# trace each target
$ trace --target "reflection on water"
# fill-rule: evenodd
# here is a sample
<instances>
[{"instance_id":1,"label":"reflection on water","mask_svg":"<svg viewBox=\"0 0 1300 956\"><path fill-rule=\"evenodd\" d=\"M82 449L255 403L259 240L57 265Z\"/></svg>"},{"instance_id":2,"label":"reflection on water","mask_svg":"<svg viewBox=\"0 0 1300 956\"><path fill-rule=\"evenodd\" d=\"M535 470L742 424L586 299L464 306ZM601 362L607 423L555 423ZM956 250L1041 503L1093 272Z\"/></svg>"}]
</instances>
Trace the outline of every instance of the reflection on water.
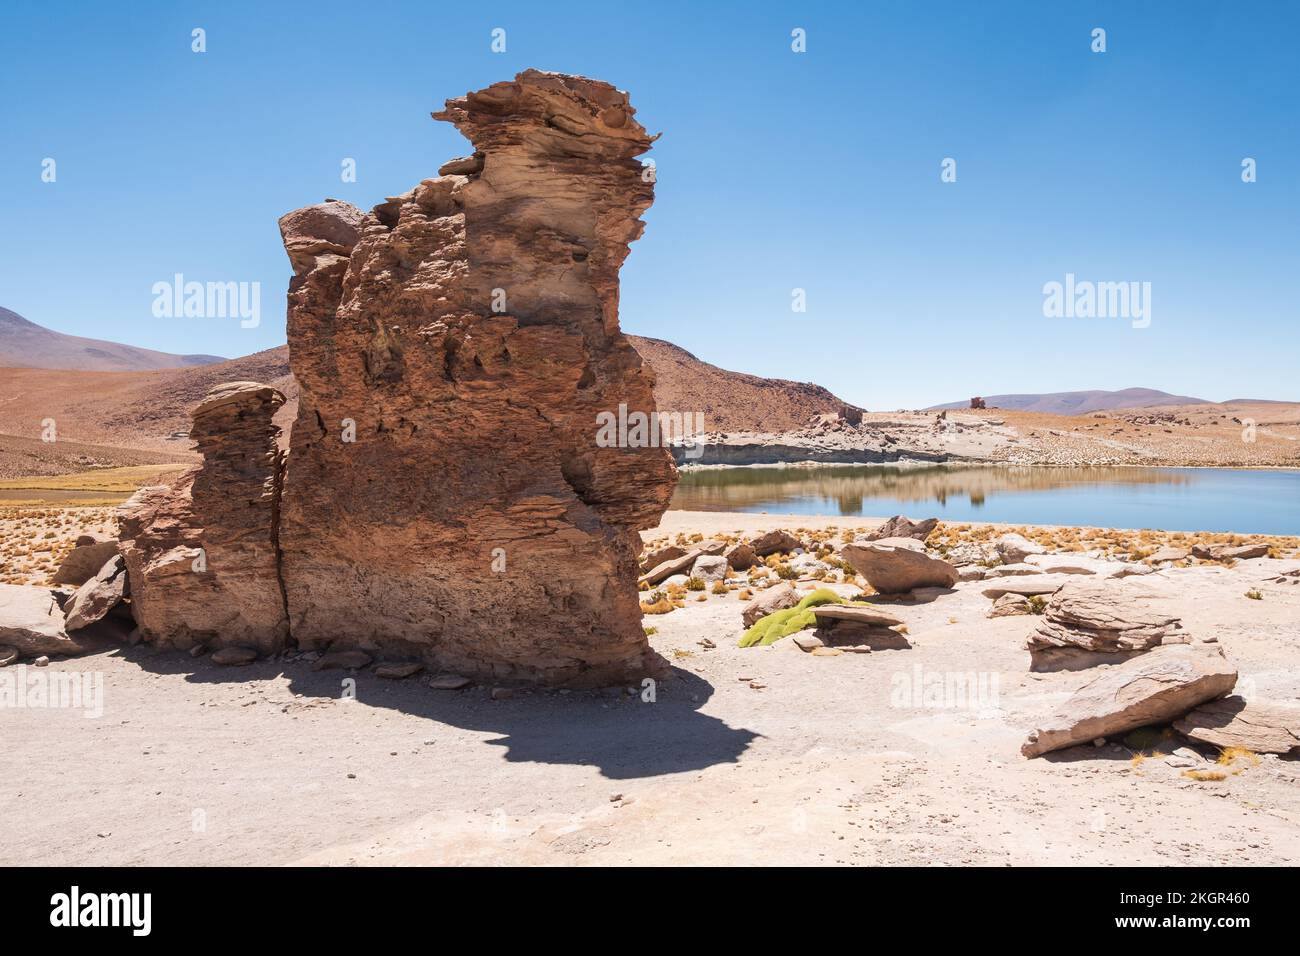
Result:
<instances>
[{"instance_id":1,"label":"reflection on water","mask_svg":"<svg viewBox=\"0 0 1300 956\"><path fill-rule=\"evenodd\" d=\"M914 517L935 515L952 520L981 520L1005 522L1289 534L1300 533L1300 472L1217 469L937 465L933 466L864 465L858 466L784 467L706 469L683 472L671 508L686 510L736 511L836 515L882 515L911 511Z\"/></svg>"}]
</instances>

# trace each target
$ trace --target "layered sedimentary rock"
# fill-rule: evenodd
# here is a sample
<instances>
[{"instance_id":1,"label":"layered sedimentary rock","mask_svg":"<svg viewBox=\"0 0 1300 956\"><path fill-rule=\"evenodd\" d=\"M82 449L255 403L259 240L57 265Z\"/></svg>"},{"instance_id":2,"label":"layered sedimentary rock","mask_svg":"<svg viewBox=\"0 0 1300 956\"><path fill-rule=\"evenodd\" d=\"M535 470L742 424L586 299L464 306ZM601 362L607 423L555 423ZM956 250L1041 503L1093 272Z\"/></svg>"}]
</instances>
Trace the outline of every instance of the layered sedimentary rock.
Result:
<instances>
[{"instance_id":1,"label":"layered sedimentary rock","mask_svg":"<svg viewBox=\"0 0 1300 956\"><path fill-rule=\"evenodd\" d=\"M1162 645L1188 643L1190 636L1183 628L1180 618L1162 606L1164 602L1158 595L1134 583L1109 580L1086 580L1064 584L1048 601L1042 624L1027 638L1032 670L1080 669L1101 664L1118 663Z\"/></svg>"},{"instance_id":2,"label":"layered sedimentary rock","mask_svg":"<svg viewBox=\"0 0 1300 956\"><path fill-rule=\"evenodd\" d=\"M279 576L276 540L282 460L275 444L278 430L271 419L285 397L270 386L240 381L215 387L194 410L191 434L204 463L182 474L169 485L144 488L119 508L119 544L130 579L132 610L145 640L186 649L197 643L213 647L242 646L268 653L282 648L287 635L287 617Z\"/></svg>"},{"instance_id":3,"label":"layered sedimentary rock","mask_svg":"<svg viewBox=\"0 0 1300 956\"><path fill-rule=\"evenodd\" d=\"M636 158L652 144L622 92L598 80L531 71L453 101L434 117L451 121L473 143L474 153L365 214L345 203L329 202L286 215L280 226L293 267L288 316L291 367L302 391L285 480L279 538L290 628L300 647L356 647L414 657L474 675L591 685L636 677L658 667L642 632L636 589L638 530L658 522L676 480L671 457L662 447L607 447L598 440L598 415L655 411L651 375L618 327L618 273L652 200L652 181Z\"/></svg>"}]
</instances>

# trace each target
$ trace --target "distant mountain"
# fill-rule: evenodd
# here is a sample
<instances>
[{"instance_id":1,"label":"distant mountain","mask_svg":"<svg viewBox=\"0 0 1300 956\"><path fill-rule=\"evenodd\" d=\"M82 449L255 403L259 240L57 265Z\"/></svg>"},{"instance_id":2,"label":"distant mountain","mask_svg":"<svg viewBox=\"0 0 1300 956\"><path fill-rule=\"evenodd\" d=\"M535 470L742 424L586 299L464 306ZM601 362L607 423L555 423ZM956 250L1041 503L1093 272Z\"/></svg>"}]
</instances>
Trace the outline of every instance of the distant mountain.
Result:
<instances>
[{"instance_id":1,"label":"distant mountain","mask_svg":"<svg viewBox=\"0 0 1300 956\"><path fill-rule=\"evenodd\" d=\"M39 368L85 371L143 371L214 364L225 361L224 357L209 355L177 355L105 341L62 334L33 323L9 309L0 307L0 367Z\"/></svg>"},{"instance_id":2,"label":"distant mountain","mask_svg":"<svg viewBox=\"0 0 1300 956\"><path fill-rule=\"evenodd\" d=\"M1076 415L1113 409L1202 404L1212 404L1208 400L1186 396L1180 396L1157 390L1144 388L1130 388L1114 391L1097 390L1034 394L1010 394L982 396L987 407L1062 415ZM958 409L969 408L969 400L932 406L929 410Z\"/></svg>"}]
</instances>

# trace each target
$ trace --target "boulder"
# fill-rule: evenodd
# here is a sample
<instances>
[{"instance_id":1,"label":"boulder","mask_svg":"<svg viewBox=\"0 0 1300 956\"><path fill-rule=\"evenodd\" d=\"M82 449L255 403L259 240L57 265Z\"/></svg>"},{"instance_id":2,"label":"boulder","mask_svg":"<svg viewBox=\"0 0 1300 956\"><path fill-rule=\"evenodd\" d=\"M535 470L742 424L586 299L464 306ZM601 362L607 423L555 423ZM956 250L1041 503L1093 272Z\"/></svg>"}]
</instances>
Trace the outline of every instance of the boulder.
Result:
<instances>
[{"instance_id":1,"label":"boulder","mask_svg":"<svg viewBox=\"0 0 1300 956\"><path fill-rule=\"evenodd\" d=\"M1042 624L1029 636L1027 644L1031 657L1031 670L1038 671L1083 668L1105 663L1118 663L1162 645L1188 643L1189 637L1178 617L1162 606L1165 600L1138 582L1086 579L1064 584L1048 601Z\"/></svg>"},{"instance_id":2,"label":"boulder","mask_svg":"<svg viewBox=\"0 0 1300 956\"><path fill-rule=\"evenodd\" d=\"M641 564L641 569L643 573L649 572L663 563L681 558L687 554L687 549L674 545L670 545L658 549L648 554Z\"/></svg>"},{"instance_id":3,"label":"boulder","mask_svg":"<svg viewBox=\"0 0 1300 956\"><path fill-rule=\"evenodd\" d=\"M803 547L802 542L787 532L778 529L767 533L749 542L750 547L757 556L762 557L775 553L788 553Z\"/></svg>"},{"instance_id":4,"label":"boulder","mask_svg":"<svg viewBox=\"0 0 1300 956\"><path fill-rule=\"evenodd\" d=\"M1171 546L1165 546L1160 548L1148 557L1148 560L1155 562L1166 562L1186 560L1190 557L1191 553L1189 549Z\"/></svg>"},{"instance_id":5,"label":"boulder","mask_svg":"<svg viewBox=\"0 0 1300 956\"><path fill-rule=\"evenodd\" d=\"M724 555L730 568L737 571L744 571L759 563L759 558L750 544L742 542L726 548Z\"/></svg>"},{"instance_id":6,"label":"boulder","mask_svg":"<svg viewBox=\"0 0 1300 956\"><path fill-rule=\"evenodd\" d=\"M99 534L84 534L79 536L72 551L64 558L53 577L53 583L79 586L94 577L109 559L118 553L118 544L116 538Z\"/></svg>"},{"instance_id":7,"label":"boulder","mask_svg":"<svg viewBox=\"0 0 1300 956\"><path fill-rule=\"evenodd\" d=\"M877 607L858 603L838 605L824 605L813 608L817 627L813 637L826 646L849 646L868 650L907 649L911 646L904 635L893 628L904 623L901 619Z\"/></svg>"},{"instance_id":8,"label":"boulder","mask_svg":"<svg viewBox=\"0 0 1300 956\"><path fill-rule=\"evenodd\" d=\"M745 627L749 628L761 618L780 610L793 607L798 603L799 598L790 582L786 581L761 592L742 609L742 619Z\"/></svg>"},{"instance_id":9,"label":"boulder","mask_svg":"<svg viewBox=\"0 0 1300 956\"><path fill-rule=\"evenodd\" d=\"M699 549L693 549L676 557L667 559L654 567L638 579L638 583L645 583L651 585L656 585L675 575L689 572L698 558L704 555Z\"/></svg>"},{"instance_id":10,"label":"boulder","mask_svg":"<svg viewBox=\"0 0 1300 956\"><path fill-rule=\"evenodd\" d=\"M1257 753L1287 754L1300 749L1300 707L1292 703L1229 696L1199 706L1174 723L1174 728L1189 738L1221 748L1238 747Z\"/></svg>"},{"instance_id":11,"label":"boulder","mask_svg":"<svg viewBox=\"0 0 1300 956\"><path fill-rule=\"evenodd\" d=\"M908 538L923 542L938 524L938 518L928 518L916 523L902 515L895 515L889 519L882 525L861 537L867 541L877 541L889 538Z\"/></svg>"},{"instance_id":12,"label":"boulder","mask_svg":"<svg viewBox=\"0 0 1300 956\"><path fill-rule=\"evenodd\" d=\"M725 580L729 569L727 559L721 555L702 555L694 561L691 569L690 576L701 580L708 584Z\"/></svg>"},{"instance_id":13,"label":"boulder","mask_svg":"<svg viewBox=\"0 0 1300 956\"><path fill-rule=\"evenodd\" d=\"M1028 758L1146 726L1171 722L1199 705L1230 693L1236 682L1237 672L1215 645L1167 645L1113 667L1088 682L1029 734L1020 752Z\"/></svg>"},{"instance_id":14,"label":"boulder","mask_svg":"<svg viewBox=\"0 0 1300 956\"><path fill-rule=\"evenodd\" d=\"M1225 560L1243 560L1268 556L1269 544L1257 544L1241 546L1234 546L1223 544L1212 545L1197 545L1192 548L1192 556L1200 559L1220 561Z\"/></svg>"},{"instance_id":15,"label":"boulder","mask_svg":"<svg viewBox=\"0 0 1300 956\"><path fill-rule=\"evenodd\" d=\"M187 650L196 645L250 647L265 655L282 650L288 635L288 619L279 577L277 539L279 493L283 477L283 457L277 446L279 430L272 419L286 399L276 388L254 382L229 382L213 387L192 413L191 434L204 461L166 485L143 488L118 509L120 548L131 584L131 606L145 642Z\"/></svg>"},{"instance_id":16,"label":"boulder","mask_svg":"<svg viewBox=\"0 0 1300 956\"><path fill-rule=\"evenodd\" d=\"M19 657L54 656L76 656L100 648L104 642L91 640L83 635L69 636L64 627L64 614L52 592L48 588L22 585L0 584L0 647L12 648Z\"/></svg>"},{"instance_id":17,"label":"boulder","mask_svg":"<svg viewBox=\"0 0 1300 956\"><path fill-rule=\"evenodd\" d=\"M1015 564L1024 563L1028 556L1046 553L1046 548L1016 533L1008 533L999 537L994 543L994 547L1003 564Z\"/></svg>"},{"instance_id":18,"label":"boulder","mask_svg":"<svg viewBox=\"0 0 1300 956\"><path fill-rule=\"evenodd\" d=\"M102 619L130 593L125 562L121 555L115 553L105 563L95 576L81 585L65 607L64 630L70 632L81 629Z\"/></svg>"},{"instance_id":19,"label":"boulder","mask_svg":"<svg viewBox=\"0 0 1300 956\"><path fill-rule=\"evenodd\" d=\"M917 588L935 587L948 588L957 582L957 570L945 561L905 547L891 547L874 544L855 544L844 547L842 557L858 573L863 575L876 591L883 593L901 593Z\"/></svg>"}]
</instances>

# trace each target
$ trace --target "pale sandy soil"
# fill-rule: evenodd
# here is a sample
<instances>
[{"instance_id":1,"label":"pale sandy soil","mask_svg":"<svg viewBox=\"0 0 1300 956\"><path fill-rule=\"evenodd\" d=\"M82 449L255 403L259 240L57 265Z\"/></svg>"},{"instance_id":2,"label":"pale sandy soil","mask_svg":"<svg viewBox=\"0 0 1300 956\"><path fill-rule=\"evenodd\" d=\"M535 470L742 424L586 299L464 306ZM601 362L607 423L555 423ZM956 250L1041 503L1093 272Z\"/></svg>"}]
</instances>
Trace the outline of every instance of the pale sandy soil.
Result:
<instances>
[{"instance_id":1,"label":"pale sandy soil","mask_svg":"<svg viewBox=\"0 0 1300 956\"><path fill-rule=\"evenodd\" d=\"M989 603L975 582L929 604L894 606L908 624L911 649L817 658L788 647L740 649L740 601L735 591L653 618L652 645L676 664L676 678L658 683L653 703L623 689L595 692L526 691L512 699L492 701L485 686L452 693L357 673L355 700L341 700L347 675L274 660L232 670L180 654L133 648L52 664L50 670L103 674L104 713L94 720L68 709L0 709L0 863L73 864L409 863L566 864L1293 864L1300 863L1300 761L1267 757L1220 782L1195 782L1157 756L1135 764L1125 746L1085 747L1031 762L1017 747L1037 718L1088 678L1082 673L1029 674L1023 643L1036 618L986 619ZM1179 569L1143 579L1171 593L1193 635L1215 635L1240 667L1242 689L1271 698L1300 699L1300 588L1265 581L1300 562L1291 558ZM670 514L658 534L768 531L771 527L873 526L873 519ZM950 707L906 697L917 674L974 674L997 691Z\"/></svg>"}]
</instances>

